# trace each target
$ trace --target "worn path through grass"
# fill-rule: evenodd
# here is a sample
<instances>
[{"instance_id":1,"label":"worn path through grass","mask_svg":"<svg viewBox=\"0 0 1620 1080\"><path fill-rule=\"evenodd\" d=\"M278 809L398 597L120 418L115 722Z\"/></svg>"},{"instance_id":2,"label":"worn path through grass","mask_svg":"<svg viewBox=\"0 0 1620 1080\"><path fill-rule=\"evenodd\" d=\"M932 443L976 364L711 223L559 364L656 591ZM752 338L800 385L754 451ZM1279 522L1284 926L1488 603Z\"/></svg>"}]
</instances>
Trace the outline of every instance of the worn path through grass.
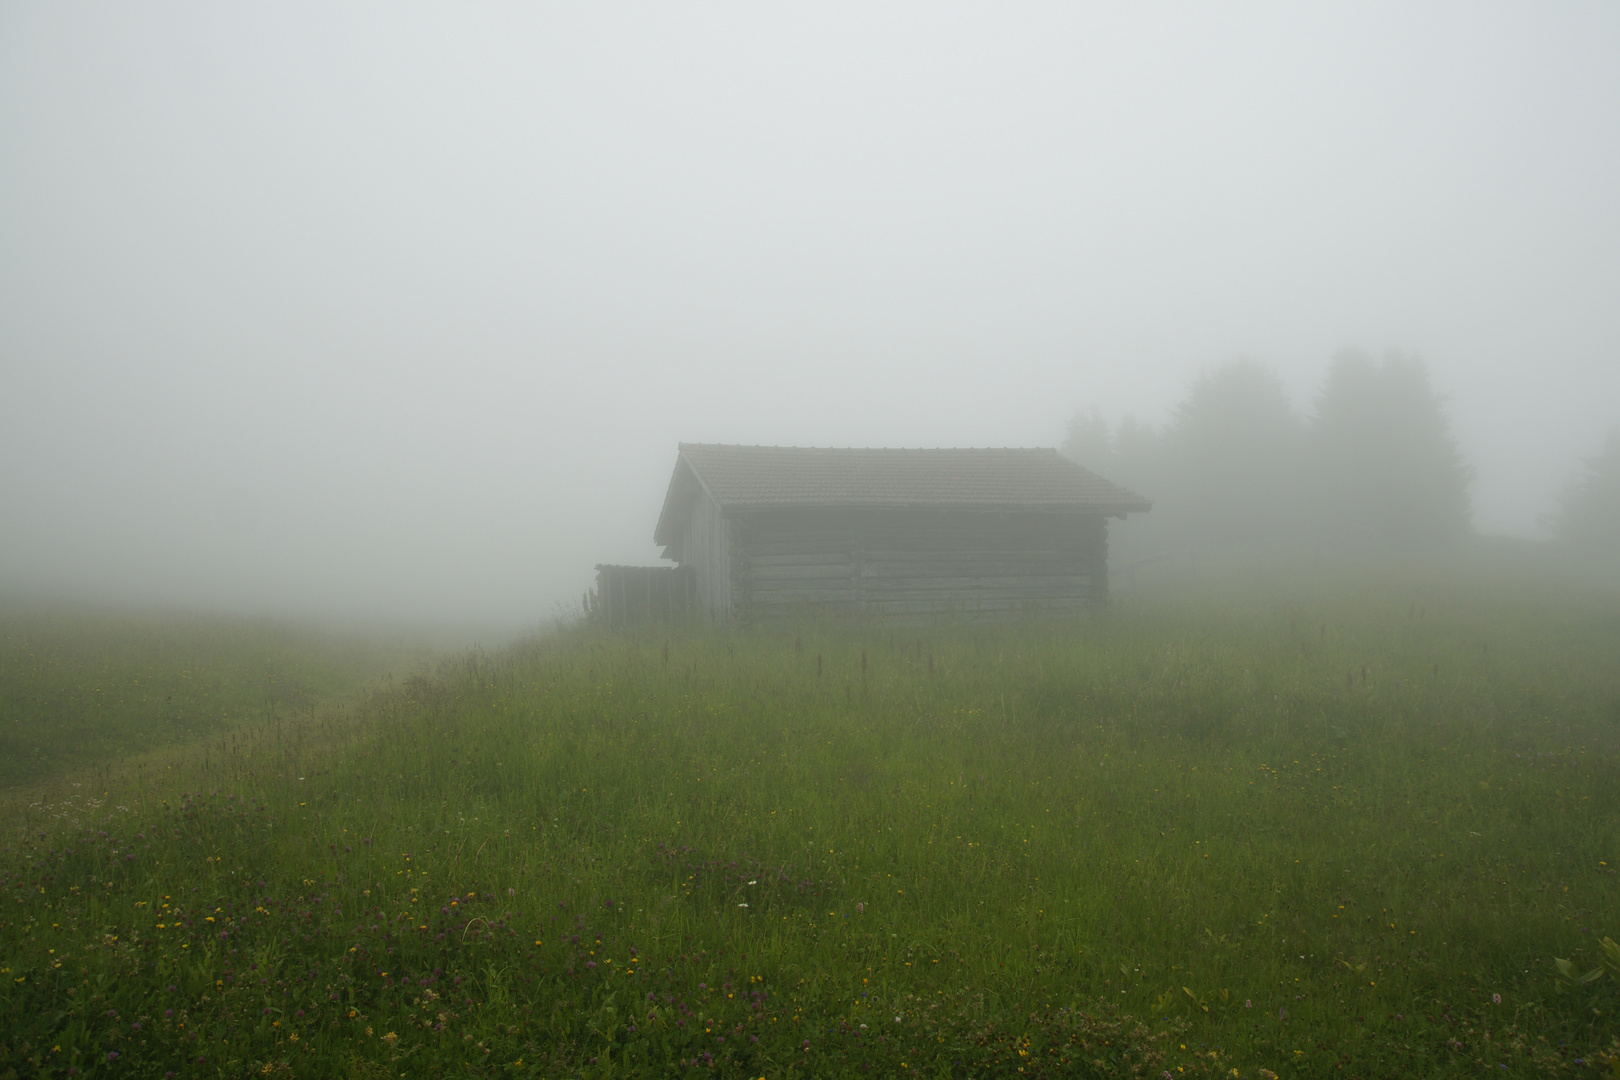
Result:
<instances>
[{"instance_id":1,"label":"worn path through grass","mask_svg":"<svg viewBox=\"0 0 1620 1080\"><path fill-rule=\"evenodd\" d=\"M250 726L287 721L307 721L397 674L403 677L434 662L443 652L414 639L333 630L256 618L11 602L0 603L0 793L21 798L76 778L84 784L127 766L168 767L166 751L202 744Z\"/></svg>"}]
</instances>

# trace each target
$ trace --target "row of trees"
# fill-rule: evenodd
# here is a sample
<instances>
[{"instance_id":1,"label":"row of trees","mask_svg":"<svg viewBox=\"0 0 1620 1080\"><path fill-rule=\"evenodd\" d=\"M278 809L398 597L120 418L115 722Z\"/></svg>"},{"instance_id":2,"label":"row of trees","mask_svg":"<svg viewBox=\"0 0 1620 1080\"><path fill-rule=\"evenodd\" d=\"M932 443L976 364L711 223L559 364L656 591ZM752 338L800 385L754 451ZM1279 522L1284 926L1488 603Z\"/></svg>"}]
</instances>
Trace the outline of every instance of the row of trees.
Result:
<instances>
[{"instance_id":1,"label":"row of trees","mask_svg":"<svg viewBox=\"0 0 1620 1080\"><path fill-rule=\"evenodd\" d=\"M1154 500L1154 511L1122 532L1120 539L1138 558L1153 549L1206 548L1275 541L1345 541L1389 547L1431 546L1453 542L1470 531L1472 471L1456 447L1441 401L1418 358L1394 352L1379 359L1349 351L1334 358L1311 416L1302 416L1293 408L1276 374L1264 365L1240 359L1200 377L1162 430L1128 419L1114 428L1096 408L1071 420L1062 452L1081 464Z\"/></svg>"},{"instance_id":2,"label":"row of trees","mask_svg":"<svg viewBox=\"0 0 1620 1080\"><path fill-rule=\"evenodd\" d=\"M1620 555L1620 426L1610 431L1600 452L1585 460L1581 474L1565 491L1560 510L1553 523L1556 536L1571 546L1613 556Z\"/></svg>"}]
</instances>

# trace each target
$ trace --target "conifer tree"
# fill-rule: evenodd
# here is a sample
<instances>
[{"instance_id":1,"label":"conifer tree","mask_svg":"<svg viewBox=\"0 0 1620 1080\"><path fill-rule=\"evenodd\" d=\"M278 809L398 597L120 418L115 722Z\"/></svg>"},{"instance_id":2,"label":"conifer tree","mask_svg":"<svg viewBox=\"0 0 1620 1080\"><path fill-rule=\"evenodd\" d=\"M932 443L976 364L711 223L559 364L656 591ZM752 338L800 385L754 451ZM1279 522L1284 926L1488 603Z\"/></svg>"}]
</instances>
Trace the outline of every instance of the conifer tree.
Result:
<instances>
[{"instance_id":1,"label":"conifer tree","mask_svg":"<svg viewBox=\"0 0 1620 1080\"><path fill-rule=\"evenodd\" d=\"M1556 525L1556 535L1571 546L1620 554L1620 426L1610 431L1599 453L1585 460L1583 475L1566 491Z\"/></svg>"},{"instance_id":2,"label":"conifer tree","mask_svg":"<svg viewBox=\"0 0 1620 1080\"><path fill-rule=\"evenodd\" d=\"M1405 546L1445 543L1467 534L1471 520L1469 489L1473 476L1455 444L1439 395L1434 391L1422 361L1406 354L1389 353L1381 363L1360 352L1345 352L1334 358L1312 421L1311 485L1318 518L1331 532L1368 538L1382 545Z\"/></svg>"}]
</instances>

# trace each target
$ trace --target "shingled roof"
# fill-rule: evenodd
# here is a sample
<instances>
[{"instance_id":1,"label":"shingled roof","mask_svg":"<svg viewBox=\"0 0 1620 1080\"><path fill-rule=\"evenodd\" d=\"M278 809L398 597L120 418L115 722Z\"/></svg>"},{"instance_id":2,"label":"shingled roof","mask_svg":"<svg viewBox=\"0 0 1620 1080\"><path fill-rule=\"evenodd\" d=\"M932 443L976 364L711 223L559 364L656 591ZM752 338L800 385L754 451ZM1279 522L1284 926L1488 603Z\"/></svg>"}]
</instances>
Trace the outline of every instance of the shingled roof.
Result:
<instances>
[{"instance_id":1,"label":"shingled roof","mask_svg":"<svg viewBox=\"0 0 1620 1080\"><path fill-rule=\"evenodd\" d=\"M655 533L655 543L670 544L690 496L701 488L724 510L799 507L876 507L990 509L1081 509L1107 514L1148 511L1151 504L1142 497L1108 481L1048 449L855 449L683 444Z\"/></svg>"}]
</instances>

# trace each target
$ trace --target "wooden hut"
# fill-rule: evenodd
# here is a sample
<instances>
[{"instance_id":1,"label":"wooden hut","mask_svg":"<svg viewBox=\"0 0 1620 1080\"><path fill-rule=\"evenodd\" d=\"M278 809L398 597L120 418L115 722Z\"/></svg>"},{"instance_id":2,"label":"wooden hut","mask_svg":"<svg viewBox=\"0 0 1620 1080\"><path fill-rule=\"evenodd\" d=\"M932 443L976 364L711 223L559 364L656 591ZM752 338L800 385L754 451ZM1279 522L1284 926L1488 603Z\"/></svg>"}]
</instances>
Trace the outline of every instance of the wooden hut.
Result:
<instances>
[{"instance_id":1,"label":"wooden hut","mask_svg":"<svg viewBox=\"0 0 1620 1080\"><path fill-rule=\"evenodd\" d=\"M1069 613L1107 597L1107 517L1150 510L1149 502L1047 449L834 449L682 444L654 536L667 558L692 571L697 605L713 620L727 623L801 614L888 618L987 617L1026 612Z\"/></svg>"}]
</instances>

